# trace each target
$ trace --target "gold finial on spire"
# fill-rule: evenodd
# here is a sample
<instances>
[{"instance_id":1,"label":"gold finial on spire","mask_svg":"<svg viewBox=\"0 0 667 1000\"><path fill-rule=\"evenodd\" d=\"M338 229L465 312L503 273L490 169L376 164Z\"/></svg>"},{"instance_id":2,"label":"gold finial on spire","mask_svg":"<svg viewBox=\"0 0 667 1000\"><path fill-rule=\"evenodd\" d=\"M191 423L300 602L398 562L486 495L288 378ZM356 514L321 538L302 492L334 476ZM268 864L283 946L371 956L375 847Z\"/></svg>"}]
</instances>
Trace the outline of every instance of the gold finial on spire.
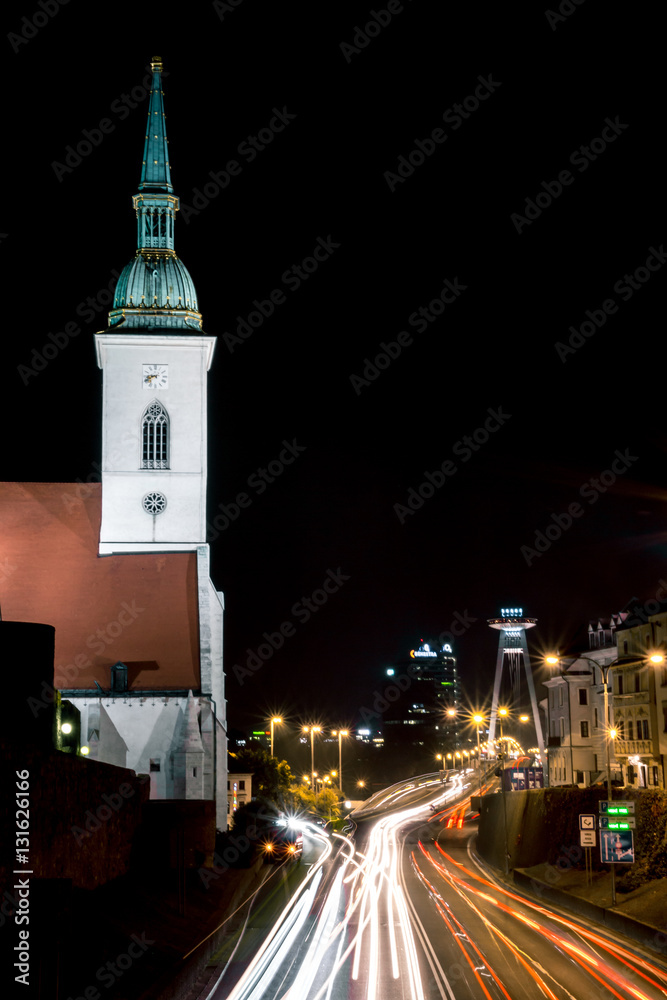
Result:
<instances>
[{"instance_id":1,"label":"gold finial on spire","mask_svg":"<svg viewBox=\"0 0 667 1000\"><path fill-rule=\"evenodd\" d=\"M153 56L151 62L151 72L162 72L162 60L160 56Z\"/></svg>"}]
</instances>

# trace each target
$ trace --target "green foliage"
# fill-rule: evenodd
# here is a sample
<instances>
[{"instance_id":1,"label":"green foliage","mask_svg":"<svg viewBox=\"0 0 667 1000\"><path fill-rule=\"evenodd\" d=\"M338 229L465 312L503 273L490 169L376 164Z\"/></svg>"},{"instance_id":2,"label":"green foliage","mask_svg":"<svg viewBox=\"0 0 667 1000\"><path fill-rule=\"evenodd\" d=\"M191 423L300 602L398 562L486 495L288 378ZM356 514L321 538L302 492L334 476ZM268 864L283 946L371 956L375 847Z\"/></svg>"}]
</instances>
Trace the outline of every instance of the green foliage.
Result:
<instances>
[{"instance_id":1,"label":"green foliage","mask_svg":"<svg viewBox=\"0 0 667 1000\"><path fill-rule=\"evenodd\" d=\"M253 774L253 797L262 797L280 806L284 805L285 797L289 790L292 779L291 769L285 760L279 761L261 746L257 746L240 750L230 755L232 759L234 769L241 773L247 772Z\"/></svg>"},{"instance_id":2,"label":"green foliage","mask_svg":"<svg viewBox=\"0 0 667 1000\"><path fill-rule=\"evenodd\" d=\"M291 810L295 812L316 812L316 807L315 795L312 790L304 785L294 784L289 788L289 797Z\"/></svg>"},{"instance_id":3,"label":"green foliage","mask_svg":"<svg viewBox=\"0 0 667 1000\"><path fill-rule=\"evenodd\" d=\"M635 801L635 824L634 839L636 860L633 865L616 865L618 892L629 892L653 880L667 877L667 793L661 789L646 789L624 788L615 790L615 798ZM599 815L599 800L607 800L606 788L553 787L542 790L539 811L542 816L544 859L557 868L584 867L583 852L578 846L578 816L582 813ZM607 867L599 862L599 847L593 850L593 867L602 871Z\"/></svg>"},{"instance_id":4,"label":"green foliage","mask_svg":"<svg viewBox=\"0 0 667 1000\"><path fill-rule=\"evenodd\" d=\"M620 867L621 875L617 882L618 892L629 892L650 881L667 877L667 793L661 789L631 789L625 788L622 797L634 801L636 825L635 836L635 854L636 860L633 865Z\"/></svg>"},{"instance_id":5,"label":"green foliage","mask_svg":"<svg viewBox=\"0 0 667 1000\"><path fill-rule=\"evenodd\" d=\"M340 803L338 791L331 788L325 788L318 792L316 797L310 788L303 785L293 784L289 790L290 806L296 812L307 812L316 813L326 821L339 819L340 815Z\"/></svg>"}]
</instances>

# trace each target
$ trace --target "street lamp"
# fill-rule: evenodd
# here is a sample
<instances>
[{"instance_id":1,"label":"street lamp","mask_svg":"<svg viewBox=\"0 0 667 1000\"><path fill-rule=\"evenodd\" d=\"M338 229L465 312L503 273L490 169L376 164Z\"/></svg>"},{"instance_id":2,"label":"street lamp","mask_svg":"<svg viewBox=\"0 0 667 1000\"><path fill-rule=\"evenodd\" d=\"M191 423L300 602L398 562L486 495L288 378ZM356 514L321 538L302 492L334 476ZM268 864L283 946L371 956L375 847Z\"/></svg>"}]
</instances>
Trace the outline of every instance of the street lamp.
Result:
<instances>
[{"instance_id":1,"label":"street lamp","mask_svg":"<svg viewBox=\"0 0 667 1000\"><path fill-rule=\"evenodd\" d=\"M570 690L566 675L567 671L562 669L560 657L557 654L553 655L546 655L545 660L546 664L550 666L558 666L560 675L565 682L568 705L568 720L571 766L571 783L575 785L574 772L573 741ZM606 679L605 682L605 720L607 716L606 699ZM609 767L609 759L607 754L607 762Z\"/></svg>"},{"instance_id":2,"label":"street lamp","mask_svg":"<svg viewBox=\"0 0 667 1000\"><path fill-rule=\"evenodd\" d=\"M342 738L349 735L349 730L334 730L333 735L338 736L339 752L339 767L338 771L339 779L339 788L342 792Z\"/></svg>"},{"instance_id":3,"label":"street lamp","mask_svg":"<svg viewBox=\"0 0 667 1000\"><path fill-rule=\"evenodd\" d=\"M282 723L282 718L278 717L272 717L270 721L270 754L273 758L274 752L274 724L278 724Z\"/></svg>"},{"instance_id":4,"label":"street lamp","mask_svg":"<svg viewBox=\"0 0 667 1000\"><path fill-rule=\"evenodd\" d=\"M510 713L508 709L504 707L500 707L497 712L500 728L500 745L501 749L500 758L500 764L501 790L503 801L504 833L505 849L505 874L509 874L508 824L507 823L506 800L505 773L505 758L507 755L507 748L504 744L503 727L503 721L510 718ZM518 718L525 723L529 718L527 715L523 715Z\"/></svg>"},{"instance_id":5,"label":"street lamp","mask_svg":"<svg viewBox=\"0 0 667 1000\"><path fill-rule=\"evenodd\" d=\"M317 796L314 779L315 774L314 761L314 738L316 733L320 733L322 731L320 726L312 726L310 727L306 726L302 728L304 733L310 733L311 753L311 784L316 796Z\"/></svg>"},{"instance_id":6,"label":"street lamp","mask_svg":"<svg viewBox=\"0 0 667 1000\"><path fill-rule=\"evenodd\" d=\"M479 729L479 725L485 721L483 715L477 713L472 716L472 721L476 724L477 744L477 756L478 760L477 764L478 768L478 791L481 790L481 771L480 748Z\"/></svg>"}]
</instances>

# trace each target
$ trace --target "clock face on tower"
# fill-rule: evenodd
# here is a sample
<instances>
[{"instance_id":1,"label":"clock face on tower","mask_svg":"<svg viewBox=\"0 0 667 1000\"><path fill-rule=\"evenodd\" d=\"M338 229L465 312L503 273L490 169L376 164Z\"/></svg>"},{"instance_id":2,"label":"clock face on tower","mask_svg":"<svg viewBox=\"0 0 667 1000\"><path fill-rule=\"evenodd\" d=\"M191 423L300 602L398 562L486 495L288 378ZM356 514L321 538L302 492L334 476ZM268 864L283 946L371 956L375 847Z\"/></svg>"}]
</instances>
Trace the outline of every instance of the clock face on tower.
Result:
<instances>
[{"instance_id":1,"label":"clock face on tower","mask_svg":"<svg viewBox=\"0 0 667 1000\"><path fill-rule=\"evenodd\" d=\"M168 366L165 364L146 364L142 366L142 383L145 390L167 389L168 385Z\"/></svg>"}]
</instances>

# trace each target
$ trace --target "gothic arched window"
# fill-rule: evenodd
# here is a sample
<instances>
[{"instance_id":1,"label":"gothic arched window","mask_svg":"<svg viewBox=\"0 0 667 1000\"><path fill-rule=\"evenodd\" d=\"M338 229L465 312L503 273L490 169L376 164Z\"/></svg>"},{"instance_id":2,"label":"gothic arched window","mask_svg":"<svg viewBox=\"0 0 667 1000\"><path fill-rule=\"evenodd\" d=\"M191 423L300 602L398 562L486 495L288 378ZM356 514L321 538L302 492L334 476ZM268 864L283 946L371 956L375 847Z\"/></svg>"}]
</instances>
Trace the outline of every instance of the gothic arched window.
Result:
<instances>
[{"instance_id":1,"label":"gothic arched window","mask_svg":"<svg viewBox=\"0 0 667 1000\"><path fill-rule=\"evenodd\" d=\"M169 469L169 419L166 410L157 400L153 400L145 410L142 420L142 452L141 469Z\"/></svg>"}]
</instances>

